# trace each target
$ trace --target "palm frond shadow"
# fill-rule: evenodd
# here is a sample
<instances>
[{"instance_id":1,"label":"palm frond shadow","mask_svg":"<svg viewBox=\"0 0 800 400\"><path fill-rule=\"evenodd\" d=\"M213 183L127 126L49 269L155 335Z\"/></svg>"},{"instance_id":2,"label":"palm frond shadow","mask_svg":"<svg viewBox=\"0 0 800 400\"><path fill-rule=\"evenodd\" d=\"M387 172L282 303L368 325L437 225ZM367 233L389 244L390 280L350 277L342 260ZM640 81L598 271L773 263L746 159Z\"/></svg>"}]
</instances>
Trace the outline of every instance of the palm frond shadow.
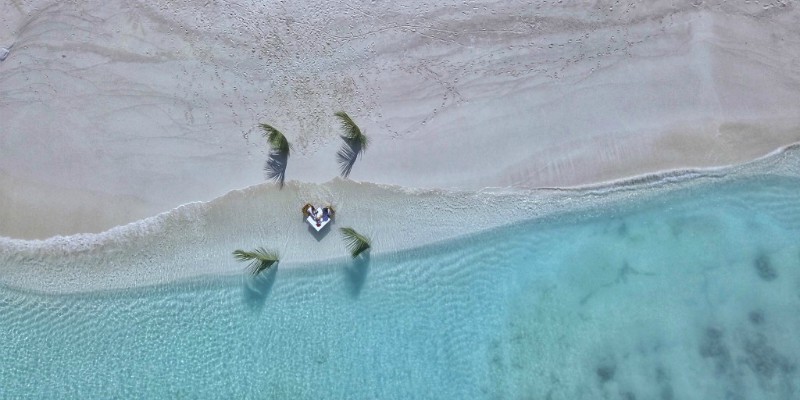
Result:
<instances>
[{"instance_id":1,"label":"palm frond shadow","mask_svg":"<svg viewBox=\"0 0 800 400\"><path fill-rule=\"evenodd\" d=\"M250 275L244 278L243 295L245 304L255 309L259 309L263 307L266 300L268 298L276 279L277 267L273 267L263 273L254 276Z\"/></svg>"},{"instance_id":2,"label":"palm frond shadow","mask_svg":"<svg viewBox=\"0 0 800 400\"><path fill-rule=\"evenodd\" d=\"M272 151L270 154L265 164L264 169L268 180L278 183L279 187L283 189L285 178L285 173L288 162L288 153Z\"/></svg>"},{"instance_id":3,"label":"palm frond shadow","mask_svg":"<svg viewBox=\"0 0 800 400\"><path fill-rule=\"evenodd\" d=\"M353 166L356 160L361 153L363 148L361 142L342 136L344 143L337 153L337 161L339 165L341 177L347 178L351 172Z\"/></svg>"},{"instance_id":4,"label":"palm frond shadow","mask_svg":"<svg viewBox=\"0 0 800 400\"><path fill-rule=\"evenodd\" d=\"M350 295L355 298L359 297L361 291L364 286L369 271L370 257L369 252L364 252L355 259L353 261L352 265L345 266L344 271L346 277L346 281Z\"/></svg>"}]
</instances>

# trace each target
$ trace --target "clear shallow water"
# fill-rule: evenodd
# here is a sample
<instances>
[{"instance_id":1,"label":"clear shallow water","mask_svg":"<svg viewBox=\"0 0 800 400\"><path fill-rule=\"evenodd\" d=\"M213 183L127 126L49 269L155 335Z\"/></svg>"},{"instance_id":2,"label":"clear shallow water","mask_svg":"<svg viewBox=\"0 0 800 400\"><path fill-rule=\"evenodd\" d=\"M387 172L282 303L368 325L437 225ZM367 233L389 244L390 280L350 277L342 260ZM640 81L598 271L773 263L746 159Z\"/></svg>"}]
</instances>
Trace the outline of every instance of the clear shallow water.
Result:
<instances>
[{"instance_id":1,"label":"clear shallow water","mask_svg":"<svg viewBox=\"0 0 800 400\"><path fill-rule=\"evenodd\" d=\"M0 398L250 398L513 399L792 399L800 396L800 338L800 179L763 177L679 191L656 201L576 215L563 215L488 232L480 235L353 264L330 264L302 270L279 269L254 281L240 277L119 292L50 296L0 289Z\"/></svg>"}]
</instances>

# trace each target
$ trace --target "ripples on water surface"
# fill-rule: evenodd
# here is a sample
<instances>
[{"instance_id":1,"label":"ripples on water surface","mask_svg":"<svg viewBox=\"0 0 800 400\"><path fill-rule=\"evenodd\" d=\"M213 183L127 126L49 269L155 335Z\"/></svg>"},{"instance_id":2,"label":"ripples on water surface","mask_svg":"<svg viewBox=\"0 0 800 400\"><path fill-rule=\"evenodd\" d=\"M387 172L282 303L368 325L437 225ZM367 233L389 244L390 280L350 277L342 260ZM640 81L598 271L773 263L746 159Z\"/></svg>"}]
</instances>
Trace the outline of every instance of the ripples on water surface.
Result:
<instances>
[{"instance_id":1,"label":"ripples on water surface","mask_svg":"<svg viewBox=\"0 0 800 400\"><path fill-rule=\"evenodd\" d=\"M326 264L300 270L279 269L254 281L237 278L109 293L47 296L0 288L0 398L28 397L43 398L289 398L474 399L487 398L588 399L791 399L800 397L800 337L800 180L763 177L682 190L660 199L591 215L567 215L518 225L451 242L397 254L376 256L359 264Z\"/></svg>"}]
</instances>

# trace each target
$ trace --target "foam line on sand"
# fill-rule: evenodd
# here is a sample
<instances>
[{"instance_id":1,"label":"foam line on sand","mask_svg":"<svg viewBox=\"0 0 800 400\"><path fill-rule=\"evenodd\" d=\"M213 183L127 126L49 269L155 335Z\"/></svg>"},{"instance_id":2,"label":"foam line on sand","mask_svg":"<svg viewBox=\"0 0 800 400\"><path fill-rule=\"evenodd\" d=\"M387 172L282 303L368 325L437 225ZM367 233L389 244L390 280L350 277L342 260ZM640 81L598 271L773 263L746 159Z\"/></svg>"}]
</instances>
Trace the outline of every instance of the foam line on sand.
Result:
<instances>
[{"instance_id":1,"label":"foam line on sand","mask_svg":"<svg viewBox=\"0 0 800 400\"><path fill-rule=\"evenodd\" d=\"M337 228L349 226L373 238L373 257L456 238L522 221L551 218L570 213L584 216L601 215L606 209L642 201L677 189L764 174L797 176L800 166L800 148L792 146L745 165L705 170L674 171L610 184L569 189L453 191L449 190L415 189L338 179L322 184L288 182L282 190L269 183L234 191L212 201L191 203L162 214L97 234L82 234L55 237L45 240L25 240L0 238L0 284L36 291L63 293L127 288L160 284L210 275L244 274L244 266L233 259L231 251L262 246L280 251L282 261L278 268L291 268L345 259L349 256ZM300 208L306 201L321 205L332 203L338 211L334 223L318 234L305 222Z\"/></svg>"}]
</instances>

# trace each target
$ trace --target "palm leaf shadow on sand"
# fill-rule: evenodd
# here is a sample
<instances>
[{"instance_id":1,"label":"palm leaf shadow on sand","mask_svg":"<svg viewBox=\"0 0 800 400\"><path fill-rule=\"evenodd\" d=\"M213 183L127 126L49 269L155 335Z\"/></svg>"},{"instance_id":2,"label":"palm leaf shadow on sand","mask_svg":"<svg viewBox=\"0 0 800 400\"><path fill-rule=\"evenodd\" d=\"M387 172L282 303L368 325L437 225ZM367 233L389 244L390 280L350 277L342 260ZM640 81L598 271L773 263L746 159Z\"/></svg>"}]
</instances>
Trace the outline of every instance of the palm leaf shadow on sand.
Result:
<instances>
[{"instance_id":1,"label":"palm leaf shadow on sand","mask_svg":"<svg viewBox=\"0 0 800 400\"><path fill-rule=\"evenodd\" d=\"M341 177L347 178L349 175L356 160L363 149L362 144L358 141L341 136L345 143L344 143L337 153L337 161L339 165Z\"/></svg>"},{"instance_id":2,"label":"palm leaf shadow on sand","mask_svg":"<svg viewBox=\"0 0 800 400\"><path fill-rule=\"evenodd\" d=\"M369 271L370 257L369 252L364 252L355 259L352 264L344 267L344 271L346 278L346 282L351 296L355 298L359 297L361 291L364 286Z\"/></svg>"},{"instance_id":3,"label":"palm leaf shadow on sand","mask_svg":"<svg viewBox=\"0 0 800 400\"><path fill-rule=\"evenodd\" d=\"M273 267L260 274L256 275L251 275L244 278L243 292L244 302L253 309L258 309L262 308L271 291L276 279L277 267Z\"/></svg>"},{"instance_id":4,"label":"palm leaf shadow on sand","mask_svg":"<svg viewBox=\"0 0 800 400\"><path fill-rule=\"evenodd\" d=\"M339 111L333 114L340 121L340 126L344 133L341 137L345 142L337 153L337 160L340 166L340 172L343 178L348 177L359 154L366 150L369 143L369 139L347 113L343 111Z\"/></svg>"},{"instance_id":5,"label":"palm leaf shadow on sand","mask_svg":"<svg viewBox=\"0 0 800 400\"><path fill-rule=\"evenodd\" d=\"M285 173L288 161L288 153L276 152L272 151L270 154L265 164L264 170L266 174L266 178L274 182L278 183L279 187L283 189L285 178Z\"/></svg>"},{"instance_id":6,"label":"palm leaf shadow on sand","mask_svg":"<svg viewBox=\"0 0 800 400\"><path fill-rule=\"evenodd\" d=\"M261 123L259 126L263 131L262 135L267 139L270 150L269 157L266 162L264 169L265 170L267 179L277 182L282 189L284 185L286 167L288 162L288 158L292 147L282 132L270 125Z\"/></svg>"}]
</instances>

